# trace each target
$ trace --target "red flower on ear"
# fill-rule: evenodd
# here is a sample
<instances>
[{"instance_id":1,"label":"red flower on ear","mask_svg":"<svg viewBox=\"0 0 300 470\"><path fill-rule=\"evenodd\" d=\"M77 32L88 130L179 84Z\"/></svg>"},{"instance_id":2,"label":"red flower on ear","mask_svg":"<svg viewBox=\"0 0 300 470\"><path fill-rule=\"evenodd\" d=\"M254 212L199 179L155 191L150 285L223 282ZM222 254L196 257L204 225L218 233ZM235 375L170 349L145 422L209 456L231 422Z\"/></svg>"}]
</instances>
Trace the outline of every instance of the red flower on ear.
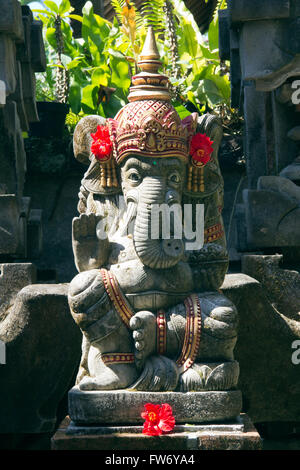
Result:
<instances>
[{"instance_id":1,"label":"red flower on ear","mask_svg":"<svg viewBox=\"0 0 300 470\"><path fill-rule=\"evenodd\" d=\"M110 137L109 130L107 126L102 126L98 125L96 133L90 135L93 139L91 147L91 151L95 156L97 160L104 162L110 160L112 153L112 143Z\"/></svg>"},{"instance_id":2,"label":"red flower on ear","mask_svg":"<svg viewBox=\"0 0 300 470\"><path fill-rule=\"evenodd\" d=\"M196 133L192 138L190 146L190 154L192 157L192 163L196 166L200 167L206 165L210 161L211 155L214 149L212 148L213 141L205 134Z\"/></svg>"},{"instance_id":3,"label":"red flower on ear","mask_svg":"<svg viewBox=\"0 0 300 470\"><path fill-rule=\"evenodd\" d=\"M144 424L143 430L143 434L154 436L169 432L174 428L175 423L175 419L172 413L172 407L168 404L156 405L148 403L144 405L145 411L141 413L142 418L146 420Z\"/></svg>"}]
</instances>

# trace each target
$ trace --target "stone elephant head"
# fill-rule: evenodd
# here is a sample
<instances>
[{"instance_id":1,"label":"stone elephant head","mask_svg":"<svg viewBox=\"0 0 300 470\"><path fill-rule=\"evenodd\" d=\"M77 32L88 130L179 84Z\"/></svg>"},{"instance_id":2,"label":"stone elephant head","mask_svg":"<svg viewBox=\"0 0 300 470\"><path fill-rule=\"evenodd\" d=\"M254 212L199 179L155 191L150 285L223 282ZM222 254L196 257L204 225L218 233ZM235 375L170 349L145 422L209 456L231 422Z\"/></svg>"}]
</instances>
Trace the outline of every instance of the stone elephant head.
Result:
<instances>
[{"instance_id":1,"label":"stone elephant head","mask_svg":"<svg viewBox=\"0 0 300 470\"><path fill-rule=\"evenodd\" d=\"M185 248L183 240L174 237L172 225L170 237L163 239L161 232L161 224L157 229L160 238L151 238L151 217L153 206L165 204L169 207L187 202L195 205L204 201L222 186L222 179L219 168L217 154L222 135L222 129L217 119L208 115L200 117L194 114L182 121L172 106L166 102L152 101L146 103L151 112L145 113L145 102L131 103L121 110L114 120L108 120L94 115L83 118L77 126L74 135L74 152L77 159L83 163L89 163L89 167L83 178L78 209L80 213L91 212L102 215L114 211L118 217L118 195L123 195L127 209L127 222L135 218L133 235L134 247L137 255L145 266L155 269L169 268L177 264L185 255ZM186 157L188 153L187 144L190 135L196 132L205 133L212 138L214 150L210 162L205 166L204 173L206 183L202 190L196 186L188 187L190 168ZM114 138L114 160L110 167L103 170L103 167L91 152L92 135L99 126L108 125ZM164 129L160 124L166 116L167 123ZM142 118L139 117L139 108L143 109ZM156 223L161 223L158 217Z\"/></svg>"}]
</instances>

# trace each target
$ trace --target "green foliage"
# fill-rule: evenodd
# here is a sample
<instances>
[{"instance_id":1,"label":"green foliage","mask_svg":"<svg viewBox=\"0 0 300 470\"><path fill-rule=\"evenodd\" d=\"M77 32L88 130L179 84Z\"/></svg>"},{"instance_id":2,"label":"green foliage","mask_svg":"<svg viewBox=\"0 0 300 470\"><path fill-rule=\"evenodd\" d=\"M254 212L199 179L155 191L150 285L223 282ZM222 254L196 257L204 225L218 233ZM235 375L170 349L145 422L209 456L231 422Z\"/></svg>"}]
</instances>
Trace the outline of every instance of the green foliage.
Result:
<instances>
[{"instance_id":1,"label":"green foliage","mask_svg":"<svg viewBox=\"0 0 300 470\"><path fill-rule=\"evenodd\" d=\"M165 14L164 10L165 0L144 0L142 8L142 15L145 19L146 26L152 26L156 30L164 30L166 25L165 22Z\"/></svg>"},{"instance_id":2,"label":"green foliage","mask_svg":"<svg viewBox=\"0 0 300 470\"><path fill-rule=\"evenodd\" d=\"M210 25L207 38L200 34L186 9L182 0L173 0L178 50L178 64L180 68L180 78L176 79L172 78L172 64L169 58L168 44L162 31L166 31L166 19L164 13L165 0L145 0L142 12L143 19L129 0L111 0L117 16L112 23L94 13L92 3L87 1L82 11L82 16L72 14L72 10L69 0L63 0L57 5L54 1L44 0L46 10L36 10L36 14L43 20L49 61L47 71L44 75L44 83L38 84L39 93L47 87L47 96L50 100L56 93L51 94L54 84L53 74L56 67L64 67L68 72L70 80L68 101L71 108L71 115L98 114L112 118L126 103L132 74L136 72L136 62L146 35L146 26L151 24L156 32L157 43L163 62L163 72L169 76L173 87L178 91L175 105L182 117L188 114L185 107L189 101L200 111L208 107L212 109L218 106L230 103L230 89L228 76L222 74L218 53L218 22L216 14ZM61 21L61 35L63 46L60 63L54 58L58 45L58 37L56 27L58 17ZM82 38L75 40L69 22L70 17L82 23ZM74 123L75 119L69 119L69 127Z\"/></svg>"}]
</instances>

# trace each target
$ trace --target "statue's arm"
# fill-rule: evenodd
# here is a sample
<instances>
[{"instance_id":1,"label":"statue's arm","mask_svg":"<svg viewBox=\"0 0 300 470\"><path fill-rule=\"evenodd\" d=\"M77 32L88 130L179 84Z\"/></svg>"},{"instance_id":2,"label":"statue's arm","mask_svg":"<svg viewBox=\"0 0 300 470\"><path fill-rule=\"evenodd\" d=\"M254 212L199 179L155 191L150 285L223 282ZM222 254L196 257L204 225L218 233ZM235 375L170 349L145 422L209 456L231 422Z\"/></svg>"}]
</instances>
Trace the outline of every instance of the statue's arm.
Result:
<instances>
[{"instance_id":1,"label":"statue's arm","mask_svg":"<svg viewBox=\"0 0 300 470\"><path fill-rule=\"evenodd\" d=\"M201 292L215 290L219 289L223 283L228 267L228 260L227 253L221 243L208 243L203 246L200 254L194 258L190 265L193 274L194 286L194 291Z\"/></svg>"},{"instance_id":2,"label":"statue's arm","mask_svg":"<svg viewBox=\"0 0 300 470\"><path fill-rule=\"evenodd\" d=\"M92 213L90 214L81 214L80 216L73 219L72 228L72 244L76 268L79 272L86 271L93 269L98 269L104 266L107 262L110 250L110 244L108 238L99 239L97 236L97 225L102 217Z\"/></svg>"},{"instance_id":3,"label":"statue's arm","mask_svg":"<svg viewBox=\"0 0 300 470\"><path fill-rule=\"evenodd\" d=\"M211 197L212 201L209 201L213 209L206 211L204 230L204 244L202 248L189 254L189 262L192 270L194 282L194 287L195 291L200 292L219 289L223 283L228 267L228 256L226 246L226 238L223 221L221 214L221 206L218 205L214 195Z\"/></svg>"}]
</instances>

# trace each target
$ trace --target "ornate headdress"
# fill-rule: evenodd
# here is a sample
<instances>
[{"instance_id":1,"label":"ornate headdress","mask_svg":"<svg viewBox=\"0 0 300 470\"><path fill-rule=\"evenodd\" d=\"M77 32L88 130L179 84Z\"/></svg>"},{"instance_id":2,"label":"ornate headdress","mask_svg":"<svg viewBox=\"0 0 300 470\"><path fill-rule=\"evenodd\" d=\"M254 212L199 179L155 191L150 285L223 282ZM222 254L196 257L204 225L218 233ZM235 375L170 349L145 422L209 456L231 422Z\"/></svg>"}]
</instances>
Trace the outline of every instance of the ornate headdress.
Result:
<instances>
[{"instance_id":1,"label":"ornate headdress","mask_svg":"<svg viewBox=\"0 0 300 470\"><path fill-rule=\"evenodd\" d=\"M210 158L210 154L213 152L212 143L207 136L196 133L198 114L194 113L182 120L170 102L171 98L168 86L168 77L157 72L161 64L153 30L149 27L144 46L138 64L142 72L132 77L132 84L128 98L129 103L123 107L113 119L106 119L104 125L97 126L97 132L92 133L93 142L91 147L92 155L92 164L85 176L84 180L88 189L94 192L105 194L116 192L119 187L116 168L127 156L136 154L145 157L176 157L188 164L187 190L194 192L203 191L203 167Z\"/></svg>"}]
</instances>

